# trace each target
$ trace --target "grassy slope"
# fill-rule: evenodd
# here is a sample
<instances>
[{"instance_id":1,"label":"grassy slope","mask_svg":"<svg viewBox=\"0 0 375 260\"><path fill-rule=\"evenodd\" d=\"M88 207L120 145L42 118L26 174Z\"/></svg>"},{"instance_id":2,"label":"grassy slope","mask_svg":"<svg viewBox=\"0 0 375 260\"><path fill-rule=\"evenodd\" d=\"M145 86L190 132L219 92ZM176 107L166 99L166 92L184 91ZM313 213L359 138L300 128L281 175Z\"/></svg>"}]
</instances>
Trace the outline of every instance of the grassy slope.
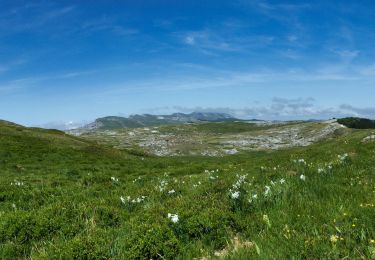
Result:
<instances>
[{"instance_id":1,"label":"grassy slope","mask_svg":"<svg viewBox=\"0 0 375 260\"><path fill-rule=\"evenodd\" d=\"M375 239L375 216L374 143L362 144L361 139L371 133L365 130L354 131L349 135L319 143L309 147L271 152L258 152L220 158L185 157L169 158L137 157L81 139L67 136L60 132L26 128L0 123L0 257L5 258L23 257L44 258L62 257L93 258L98 256L110 258L128 258L142 257L155 258L196 257L207 256L226 248L228 258L312 258L375 257L375 244L370 240ZM239 238L238 251L230 250L234 236ZM246 181L237 188L231 186L238 181L241 175L246 175ZM231 199L229 189L241 191L238 199ZM179 222L171 223L167 213L178 214ZM348 152L349 157L341 162L337 156ZM142 196L146 198L139 204L130 202ZM302 158L306 159L307 164L292 162ZM270 186L270 194L264 196L265 186ZM249 204L249 200L255 193L259 196ZM300 178L301 173L307 177L304 182ZM111 180L111 176L118 178L118 182ZM121 203L120 196L125 198L125 203ZM323 168L324 172L318 173L318 168ZM280 184L282 177L286 183Z\"/></svg>"}]
</instances>

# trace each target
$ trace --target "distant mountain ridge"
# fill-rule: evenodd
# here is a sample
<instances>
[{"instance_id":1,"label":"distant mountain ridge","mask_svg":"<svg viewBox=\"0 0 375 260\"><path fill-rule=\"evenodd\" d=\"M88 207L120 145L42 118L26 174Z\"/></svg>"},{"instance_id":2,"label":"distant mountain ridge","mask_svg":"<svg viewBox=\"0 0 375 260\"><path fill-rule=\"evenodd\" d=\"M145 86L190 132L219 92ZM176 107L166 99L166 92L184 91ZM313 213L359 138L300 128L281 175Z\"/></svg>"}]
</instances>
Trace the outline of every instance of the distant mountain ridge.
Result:
<instances>
[{"instance_id":1,"label":"distant mountain ridge","mask_svg":"<svg viewBox=\"0 0 375 260\"><path fill-rule=\"evenodd\" d=\"M138 114L127 117L111 116L104 117L96 119L95 121L82 127L81 129L93 130L98 129L105 130L125 128L151 127L160 125L183 124L187 123L208 122L223 122L244 121L225 113L212 113L194 112L189 114L181 113L174 113L170 115L156 115L146 114L138 115Z\"/></svg>"}]
</instances>

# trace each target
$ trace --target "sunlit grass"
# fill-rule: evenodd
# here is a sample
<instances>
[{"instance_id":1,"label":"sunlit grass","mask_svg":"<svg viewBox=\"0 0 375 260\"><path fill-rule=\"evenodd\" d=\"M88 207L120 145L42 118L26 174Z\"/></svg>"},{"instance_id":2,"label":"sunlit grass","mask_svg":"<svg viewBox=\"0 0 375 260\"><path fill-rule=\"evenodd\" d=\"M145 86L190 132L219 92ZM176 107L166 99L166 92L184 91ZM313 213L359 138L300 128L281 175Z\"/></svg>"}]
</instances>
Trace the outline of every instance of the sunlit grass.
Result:
<instances>
[{"instance_id":1,"label":"sunlit grass","mask_svg":"<svg viewBox=\"0 0 375 260\"><path fill-rule=\"evenodd\" d=\"M231 259L342 258L364 258L370 259L375 257L375 169L375 144L360 141L371 133L365 130L357 131L307 147L271 152L256 152L218 158L196 157L162 158L131 155L58 132L0 125L0 257L11 259L19 257L44 258L105 258L120 259L143 258L162 259L219 256Z\"/></svg>"}]
</instances>

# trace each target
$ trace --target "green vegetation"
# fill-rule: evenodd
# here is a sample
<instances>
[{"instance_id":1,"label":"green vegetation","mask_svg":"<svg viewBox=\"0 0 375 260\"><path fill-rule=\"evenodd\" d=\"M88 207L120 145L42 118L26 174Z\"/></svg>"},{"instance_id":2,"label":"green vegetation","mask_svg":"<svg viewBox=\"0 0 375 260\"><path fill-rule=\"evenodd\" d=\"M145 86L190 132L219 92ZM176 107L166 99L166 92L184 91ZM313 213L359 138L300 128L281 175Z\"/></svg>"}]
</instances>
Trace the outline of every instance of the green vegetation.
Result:
<instances>
[{"instance_id":1,"label":"green vegetation","mask_svg":"<svg viewBox=\"0 0 375 260\"><path fill-rule=\"evenodd\" d=\"M264 124L266 125L252 123L242 122L219 122L217 123L208 123L198 124L194 125L195 130L199 132L204 132L210 134L234 134L248 132L253 131L264 130L272 128L284 126L282 124L278 126ZM291 125L294 123L291 123L287 125Z\"/></svg>"},{"instance_id":2,"label":"green vegetation","mask_svg":"<svg viewBox=\"0 0 375 260\"><path fill-rule=\"evenodd\" d=\"M364 118L349 117L349 118L338 119L337 121L341 124L346 126L350 128L361 129L375 129L375 120L372 120Z\"/></svg>"},{"instance_id":3,"label":"green vegetation","mask_svg":"<svg viewBox=\"0 0 375 260\"><path fill-rule=\"evenodd\" d=\"M237 119L227 114L221 113L204 113L195 112L188 114L180 113L176 113L169 115L160 115L162 116L146 114L138 115L138 114L127 117L108 116L108 117L99 118L94 122L83 128L91 128L103 130L110 130L128 128L150 127L154 126L169 125L179 125L187 123L198 122L225 122L242 121L239 119Z\"/></svg>"},{"instance_id":4,"label":"green vegetation","mask_svg":"<svg viewBox=\"0 0 375 260\"><path fill-rule=\"evenodd\" d=\"M2 259L29 258L38 259L75 258L92 259L97 258L120 259L188 259L215 256L230 259L312 259L327 258L368 259L375 258L375 170L375 142L363 144L361 140L372 133L367 130L352 130L348 133L307 147L276 151L250 152L217 158L213 157L157 157L145 156L141 153L121 151L84 139L73 137L58 131L28 128L0 122L0 255ZM219 131L231 131L224 124Z\"/></svg>"}]
</instances>

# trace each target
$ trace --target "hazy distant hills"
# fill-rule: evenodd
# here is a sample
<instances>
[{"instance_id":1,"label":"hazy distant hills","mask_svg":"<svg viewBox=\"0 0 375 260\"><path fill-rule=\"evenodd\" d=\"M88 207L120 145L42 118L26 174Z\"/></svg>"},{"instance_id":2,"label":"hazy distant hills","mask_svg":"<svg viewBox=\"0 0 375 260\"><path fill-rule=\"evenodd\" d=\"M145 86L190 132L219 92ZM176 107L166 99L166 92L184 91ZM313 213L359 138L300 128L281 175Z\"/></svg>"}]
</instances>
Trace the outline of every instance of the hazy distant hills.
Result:
<instances>
[{"instance_id":1,"label":"hazy distant hills","mask_svg":"<svg viewBox=\"0 0 375 260\"><path fill-rule=\"evenodd\" d=\"M110 116L96 119L94 122L84 126L82 129L88 129L92 130L96 129L107 130L113 129L128 128L149 127L162 125L183 124L187 123L208 122L224 122L243 121L228 114L222 113L208 113L194 112L189 114L180 113L176 113L169 115L152 115L148 114L138 115L133 115L126 117Z\"/></svg>"}]
</instances>

